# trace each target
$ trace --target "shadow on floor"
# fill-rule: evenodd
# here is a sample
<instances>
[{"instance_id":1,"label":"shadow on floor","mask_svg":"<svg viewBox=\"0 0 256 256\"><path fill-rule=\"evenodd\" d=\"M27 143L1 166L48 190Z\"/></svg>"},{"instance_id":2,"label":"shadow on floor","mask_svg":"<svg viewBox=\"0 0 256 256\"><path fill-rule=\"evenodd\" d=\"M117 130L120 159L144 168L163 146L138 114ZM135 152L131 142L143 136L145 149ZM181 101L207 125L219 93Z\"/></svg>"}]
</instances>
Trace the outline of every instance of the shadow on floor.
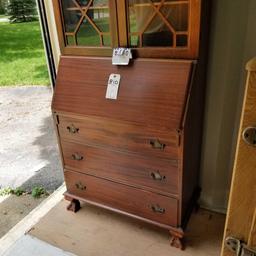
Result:
<instances>
[{"instance_id":1,"label":"shadow on floor","mask_svg":"<svg viewBox=\"0 0 256 256\"><path fill-rule=\"evenodd\" d=\"M63 182L63 174L62 169L54 127L52 116L51 115L43 120L43 124L40 128L41 135L35 139L33 144L40 147L40 158L48 163L44 167L36 172L36 174L29 179L20 186L23 189L27 191L31 191L33 187L39 186L44 188L50 193L57 189ZM18 197L14 195L11 195L0 204L0 238L5 234L22 219L32 210L42 202L46 197L35 199L30 195L25 195Z\"/></svg>"},{"instance_id":2,"label":"shadow on floor","mask_svg":"<svg viewBox=\"0 0 256 256\"><path fill-rule=\"evenodd\" d=\"M42 135L36 138L33 144L39 146L41 150L40 151L40 158L48 162L42 169L38 170L36 174L24 183L23 183L21 187L29 192L34 186L43 186L47 191L51 192L57 189L63 182L63 175L62 168L59 151L57 141L57 139L54 128L54 124L52 116L50 116L44 119L43 125L39 128Z\"/></svg>"}]
</instances>

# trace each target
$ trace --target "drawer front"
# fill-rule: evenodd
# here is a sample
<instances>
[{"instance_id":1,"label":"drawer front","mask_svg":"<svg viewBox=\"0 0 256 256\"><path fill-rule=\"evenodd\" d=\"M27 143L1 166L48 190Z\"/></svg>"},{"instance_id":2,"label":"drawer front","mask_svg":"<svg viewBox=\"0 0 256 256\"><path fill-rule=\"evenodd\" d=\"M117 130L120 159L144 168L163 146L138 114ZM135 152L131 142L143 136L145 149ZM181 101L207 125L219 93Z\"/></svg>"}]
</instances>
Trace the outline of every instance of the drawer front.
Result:
<instances>
[{"instance_id":1,"label":"drawer front","mask_svg":"<svg viewBox=\"0 0 256 256\"><path fill-rule=\"evenodd\" d=\"M167 193L178 195L178 173L177 162L158 159L146 158L134 155L111 151L108 151L104 149L63 141L61 141L64 159L64 164L66 168L70 168L77 171L96 176L125 183L129 185L144 187L147 189L155 190L160 193Z\"/></svg>"},{"instance_id":2,"label":"drawer front","mask_svg":"<svg viewBox=\"0 0 256 256\"><path fill-rule=\"evenodd\" d=\"M146 127L129 123L124 123L112 120L93 117L74 118L58 115L59 122L58 129L59 129L60 137L63 139L88 145L94 145L108 148L113 150L117 150L135 153L146 156L170 159L178 159L178 145L179 139L178 135L175 131L163 130L156 130L149 127Z\"/></svg>"},{"instance_id":3,"label":"drawer front","mask_svg":"<svg viewBox=\"0 0 256 256\"><path fill-rule=\"evenodd\" d=\"M64 173L66 182L67 190L69 193L91 201L111 207L120 210L164 224L176 227L177 226L178 212L178 201L173 198L159 195L154 193L120 184L95 177L66 170Z\"/></svg>"}]
</instances>

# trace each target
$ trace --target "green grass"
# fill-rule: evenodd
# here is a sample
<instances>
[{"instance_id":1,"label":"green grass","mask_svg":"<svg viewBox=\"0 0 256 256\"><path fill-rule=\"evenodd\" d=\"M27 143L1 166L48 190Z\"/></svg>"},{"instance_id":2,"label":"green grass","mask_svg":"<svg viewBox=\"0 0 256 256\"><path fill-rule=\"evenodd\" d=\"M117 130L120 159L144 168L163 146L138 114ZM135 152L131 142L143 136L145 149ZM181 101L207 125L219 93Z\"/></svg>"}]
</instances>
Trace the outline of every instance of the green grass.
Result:
<instances>
[{"instance_id":1,"label":"green grass","mask_svg":"<svg viewBox=\"0 0 256 256\"><path fill-rule=\"evenodd\" d=\"M49 79L45 56L39 23L39 22L20 23L16 24L4 23L0 23L0 86L19 85L49 85Z\"/></svg>"}]
</instances>

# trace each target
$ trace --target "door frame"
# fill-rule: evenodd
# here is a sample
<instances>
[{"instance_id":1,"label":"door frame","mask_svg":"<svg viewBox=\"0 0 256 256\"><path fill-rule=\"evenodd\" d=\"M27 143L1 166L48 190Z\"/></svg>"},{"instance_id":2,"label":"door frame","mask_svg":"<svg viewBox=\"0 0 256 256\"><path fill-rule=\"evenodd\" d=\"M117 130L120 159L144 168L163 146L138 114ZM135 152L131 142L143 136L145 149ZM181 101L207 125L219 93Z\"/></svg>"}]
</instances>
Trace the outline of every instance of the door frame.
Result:
<instances>
[{"instance_id":1,"label":"door frame","mask_svg":"<svg viewBox=\"0 0 256 256\"><path fill-rule=\"evenodd\" d=\"M38 9L39 19L41 27L42 36L44 44L45 51L47 62L49 75L50 77L51 84L53 88L54 89L56 81L56 73L55 64L52 47L50 35L47 18L46 11L45 7L44 0L37 0L37 5Z\"/></svg>"}]
</instances>

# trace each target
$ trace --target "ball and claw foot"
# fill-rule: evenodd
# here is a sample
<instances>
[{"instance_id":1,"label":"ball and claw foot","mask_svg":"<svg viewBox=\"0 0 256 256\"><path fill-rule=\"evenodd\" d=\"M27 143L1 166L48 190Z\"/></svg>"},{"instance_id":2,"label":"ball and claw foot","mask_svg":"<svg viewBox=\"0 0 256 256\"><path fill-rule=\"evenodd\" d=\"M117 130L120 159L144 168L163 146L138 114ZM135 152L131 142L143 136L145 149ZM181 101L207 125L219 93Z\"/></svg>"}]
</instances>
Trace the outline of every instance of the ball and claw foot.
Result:
<instances>
[{"instance_id":1,"label":"ball and claw foot","mask_svg":"<svg viewBox=\"0 0 256 256\"><path fill-rule=\"evenodd\" d=\"M79 200L73 199L72 199L70 203L67 207L67 210L70 211L74 212L75 213L79 211L81 207L80 204Z\"/></svg>"},{"instance_id":2,"label":"ball and claw foot","mask_svg":"<svg viewBox=\"0 0 256 256\"><path fill-rule=\"evenodd\" d=\"M171 235L170 241L170 245L173 247L183 250L184 250L184 245L182 239L176 236Z\"/></svg>"}]
</instances>

